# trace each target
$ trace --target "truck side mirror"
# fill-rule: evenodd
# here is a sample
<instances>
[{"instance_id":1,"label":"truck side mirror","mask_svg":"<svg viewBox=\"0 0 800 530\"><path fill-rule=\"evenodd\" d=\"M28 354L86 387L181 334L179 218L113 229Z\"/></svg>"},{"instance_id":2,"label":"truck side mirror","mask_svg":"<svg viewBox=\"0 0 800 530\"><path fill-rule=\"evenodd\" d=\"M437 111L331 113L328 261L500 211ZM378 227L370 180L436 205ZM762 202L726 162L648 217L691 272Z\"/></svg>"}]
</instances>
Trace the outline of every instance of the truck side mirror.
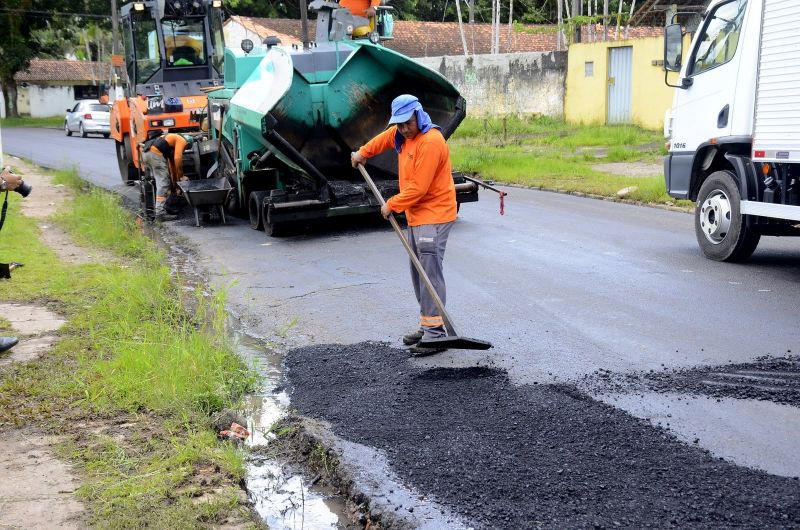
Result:
<instances>
[{"instance_id":1,"label":"truck side mirror","mask_svg":"<svg viewBox=\"0 0 800 530\"><path fill-rule=\"evenodd\" d=\"M682 56L683 34L682 28L680 24L672 24L665 27L664 48L664 67L666 71L679 72L682 65Z\"/></svg>"}]
</instances>

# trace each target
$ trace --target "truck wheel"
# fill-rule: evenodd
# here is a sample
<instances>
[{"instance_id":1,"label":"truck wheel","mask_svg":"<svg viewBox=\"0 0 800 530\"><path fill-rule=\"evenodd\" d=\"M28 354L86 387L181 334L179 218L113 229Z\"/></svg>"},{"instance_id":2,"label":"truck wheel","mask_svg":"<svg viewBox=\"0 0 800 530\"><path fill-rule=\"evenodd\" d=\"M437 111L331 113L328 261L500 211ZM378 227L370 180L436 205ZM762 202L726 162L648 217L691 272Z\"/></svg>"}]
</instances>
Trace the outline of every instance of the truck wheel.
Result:
<instances>
[{"instance_id":1,"label":"truck wheel","mask_svg":"<svg viewBox=\"0 0 800 530\"><path fill-rule=\"evenodd\" d=\"M266 191L255 191L250 193L248 203L248 208L250 224L251 228L258 230L263 230L264 226L263 203L267 193Z\"/></svg>"},{"instance_id":2,"label":"truck wheel","mask_svg":"<svg viewBox=\"0 0 800 530\"><path fill-rule=\"evenodd\" d=\"M740 214L740 206L741 196L735 179L730 171L717 171L706 179L699 192L695 214L695 230L698 243L705 256L712 260L733 262L746 260L756 250L760 237L759 233L747 227L744 216Z\"/></svg>"},{"instance_id":3,"label":"truck wheel","mask_svg":"<svg viewBox=\"0 0 800 530\"><path fill-rule=\"evenodd\" d=\"M288 231L287 227L287 223L270 223L265 218L264 223L264 230L267 236L274 237L282 237L287 235Z\"/></svg>"},{"instance_id":4,"label":"truck wheel","mask_svg":"<svg viewBox=\"0 0 800 530\"><path fill-rule=\"evenodd\" d=\"M118 165L122 182L128 185L133 185L135 181L139 179L139 173L137 168L131 163L132 157L129 136L125 136L123 142L114 141L115 143Z\"/></svg>"},{"instance_id":5,"label":"truck wheel","mask_svg":"<svg viewBox=\"0 0 800 530\"><path fill-rule=\"evenodd\" d=\"M64 129L66 136L70 137L72 135L72 131L69 128L68 122L66 120L64 123Z\"/></svg>"}]
</instances>

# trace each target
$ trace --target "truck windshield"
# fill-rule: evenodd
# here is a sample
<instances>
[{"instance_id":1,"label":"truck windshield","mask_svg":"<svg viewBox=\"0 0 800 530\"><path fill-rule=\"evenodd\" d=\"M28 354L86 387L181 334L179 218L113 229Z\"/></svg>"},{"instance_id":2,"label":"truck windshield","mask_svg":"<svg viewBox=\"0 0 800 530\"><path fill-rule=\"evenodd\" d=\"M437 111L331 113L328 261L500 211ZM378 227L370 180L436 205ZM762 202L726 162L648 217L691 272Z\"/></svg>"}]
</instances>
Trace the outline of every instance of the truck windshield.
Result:
<instances>
[{"instance_id":1,"label":"truck windshield","mask_svg":"<svg viewBox=\"0 0 800 530\"><path fill-rule=\"evenodd\" d=\"M694 60L691 74L697 74L725 63L731 60L735 54L737 47L743 19L747 4L747 0L735 0L719 6L711 15L700 38Z\"/></svg>"},{"instance_id":2,"label":"truck windshield","mask_svg":"<svg viewBox=\"0 0 800 530\"><path fill-rule=\"evenodd\" d=\"M167 65L176 67L206 65L204 18L162 19L162 29L164 37L165 53L167 60Z\"/></svg>"}]
</instances>

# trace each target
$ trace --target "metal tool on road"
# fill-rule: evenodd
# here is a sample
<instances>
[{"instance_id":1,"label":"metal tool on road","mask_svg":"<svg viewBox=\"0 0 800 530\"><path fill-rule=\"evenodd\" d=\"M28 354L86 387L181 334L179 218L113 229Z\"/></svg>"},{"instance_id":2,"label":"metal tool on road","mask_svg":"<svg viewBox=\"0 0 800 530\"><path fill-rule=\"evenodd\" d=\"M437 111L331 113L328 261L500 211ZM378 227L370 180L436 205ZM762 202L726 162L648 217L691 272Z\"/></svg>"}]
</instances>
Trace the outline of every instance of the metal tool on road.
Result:
<instances>
[{"instance_id":1,"label":"metal tool on road","mask_svg":"<svg viewBox=\"0 0 800 530\"><path fill-rule=\"evenodd\" d=\"M435 290L421 263L406 239L394 215L390 213L388 219L407 252L413 265L423 280L443 319L447 335L439 338L421 340L418 345L427 348L443 348L485 350L491 348L492 344L486 341L459 336L456 331L442 301ZM386 203L384 199L363 165L359 164L358 168L373 194L382 206Z\"/></svg>"}]
</instances>

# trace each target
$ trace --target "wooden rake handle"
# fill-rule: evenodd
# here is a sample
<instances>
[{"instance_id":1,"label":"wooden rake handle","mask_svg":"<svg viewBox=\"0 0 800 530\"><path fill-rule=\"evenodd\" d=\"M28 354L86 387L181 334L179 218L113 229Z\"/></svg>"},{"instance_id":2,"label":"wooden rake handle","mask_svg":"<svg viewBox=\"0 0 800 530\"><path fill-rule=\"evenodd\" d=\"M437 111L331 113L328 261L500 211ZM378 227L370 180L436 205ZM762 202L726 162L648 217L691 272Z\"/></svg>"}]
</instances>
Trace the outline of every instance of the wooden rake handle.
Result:
<instances>
[{"instance_id":1,"label":"wooden rake handle","mask_svg":"<svg viewBox=\"0 0 800 530\"><path fill-rule=\"evenodd\" d=\"M448 335L453 336L457 336L455 329L449 316L445 309L444 304L436 291L417 256L406 239L393 213L390 213L388 219L395 232L401 241L413 265L422 279L424 283L443 319ZM373 194L382 206L385 205L385 201L362 163L357 166Z\"/></svg>"}]
</instances>

